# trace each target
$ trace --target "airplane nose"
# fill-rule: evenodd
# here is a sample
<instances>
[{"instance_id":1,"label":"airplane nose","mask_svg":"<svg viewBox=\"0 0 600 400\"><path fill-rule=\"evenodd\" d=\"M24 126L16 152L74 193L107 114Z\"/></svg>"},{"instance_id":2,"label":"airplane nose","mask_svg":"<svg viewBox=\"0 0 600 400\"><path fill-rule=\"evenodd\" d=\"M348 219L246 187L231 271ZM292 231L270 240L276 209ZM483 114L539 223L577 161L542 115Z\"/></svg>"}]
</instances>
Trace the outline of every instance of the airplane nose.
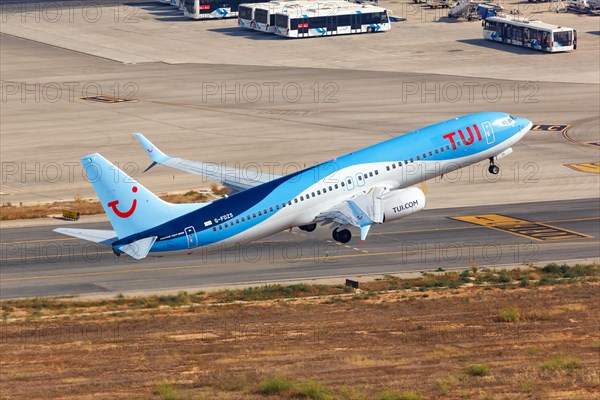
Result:
<instances>
[{"instance_id":1,"label":"airplane nose","mask_svg":"<svg viewBox=\"0 0 600 400\"><path fill-rule=\"evenodd\" d=\"M529 127L530 130L532 126L532 122L529 120L525 118L521 117L511 116L515 122L516 125L521 129L528 127Z\"/></svg>"}]
</instances>

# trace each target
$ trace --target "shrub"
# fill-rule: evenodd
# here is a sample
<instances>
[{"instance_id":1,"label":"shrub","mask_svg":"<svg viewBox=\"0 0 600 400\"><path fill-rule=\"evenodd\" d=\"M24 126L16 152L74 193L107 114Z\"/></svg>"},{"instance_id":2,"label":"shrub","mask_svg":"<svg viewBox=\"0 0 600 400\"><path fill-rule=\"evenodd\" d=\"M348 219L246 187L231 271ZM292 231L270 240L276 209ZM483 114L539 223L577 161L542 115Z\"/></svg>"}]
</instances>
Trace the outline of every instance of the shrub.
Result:
<instances>
[{"instance_id":1,"label":"shrub","mask_svg":"<svg viewBox=\"0 0 600 400\"><path fill-rule=\"evenodd\" d=\"M293 383L290 379L280 376L274 376L265 378L261 381L259 385L260 387L259 391L260 393L269 395L274 394L279 394L284 393L292 389Z\"/></svg>"},{"instance_id":2,"label":"shrub","mask_svg":"<svg viewBox=\"0 0 600 400\"><path fill-rule=\"evenodd\" d=\"M316 400L327 400L332 398L328 390L321 384L317 382L313 381L306 381L300 385L299 390L298 388L299 393L309 399Z\"/></svg>"},{"instance_id":3,"label":"shrub","mask_svg":"<svg viewBox=\"0 0 600 400\"><path fill-rule=\"evenodd\" d=\"M479 377L488 376L491 374L488 366L484 364L471 364L467 367L466 374L468 374L466 375Z\"/></svg>"},{"instance_id":4,"label":"shrub","mask_svg":"<svg viewBox=\"0 0 600 400\"><path fill-rule=\"evenodd\" d=\"M413 391L401 392L387 390L379 394L377 398L379 400L421 400L422 396L418 393Z\"/></svg>"},{"instance_id":5,"label":"shrub","mask_svg":"<svg viewBox=\"0 0 600 400\"><path fill-rule=\"evenodd\" d=\"M557 354L543 361L541 365L541 369L548 371L558 371L565 370L570 372L576 369L580 368L581 364L580 359L576 357L566 356L561 355Z\"/></svg>"},{"instance_id":6,"label":"shrub","mask_svg":"<svg viewBox=\"0 0 600 400\"><path fill-rule=\"evenodd\" d=\"M505 322L518 322L521 317L520 310L516 307L514 306L510 306L500 311L500 319Z\"/></svg>"},{"instance_id":7,"label":"shrub","mask_svg":"<svg viewBox=\"0 0 600 400\"><path fill-rule=\"evenodd\" d=\"M176 389L168 382L162 382L157 384L155 389L153 393L157 395L163 400L178 400L179 396Z\"/></svg>"}]
</instances>

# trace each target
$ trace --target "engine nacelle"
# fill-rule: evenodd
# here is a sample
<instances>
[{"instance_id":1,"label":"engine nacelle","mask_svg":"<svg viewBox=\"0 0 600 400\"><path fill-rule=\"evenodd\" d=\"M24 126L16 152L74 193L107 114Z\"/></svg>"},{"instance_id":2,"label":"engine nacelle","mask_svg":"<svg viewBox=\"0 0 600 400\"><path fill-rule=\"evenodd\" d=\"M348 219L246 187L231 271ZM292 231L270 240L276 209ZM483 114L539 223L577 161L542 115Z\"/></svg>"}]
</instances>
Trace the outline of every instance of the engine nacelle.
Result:
<instances>
[{"instance_id":1,"label":"engine nacelle","mask_svg":"<svg viewBox=\"0 0 600 400\"><path fill-rule=\"evenodd\" d=\"M425 196L422 190L416 187L411 187L411 188L396 190L389 193L383 198L384 206L384 222L392 221L403 218L423 209L424 209L426 202Z\"/></svg>"}]
</instances>

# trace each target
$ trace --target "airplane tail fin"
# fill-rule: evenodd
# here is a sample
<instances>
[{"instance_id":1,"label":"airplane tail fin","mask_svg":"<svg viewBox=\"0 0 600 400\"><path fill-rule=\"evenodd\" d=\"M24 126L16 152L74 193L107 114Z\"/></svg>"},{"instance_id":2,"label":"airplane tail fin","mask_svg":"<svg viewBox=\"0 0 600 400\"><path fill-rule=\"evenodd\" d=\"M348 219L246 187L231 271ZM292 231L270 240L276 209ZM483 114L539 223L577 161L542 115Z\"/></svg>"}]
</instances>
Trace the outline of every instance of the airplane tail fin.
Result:
<instances>
[{"instance_id":1,"label":"airplane tail fin","mask_svg":"<svg viewBox=\"0 0 600 400\"><path fill-rule=\"evenodd\" d=\"M127 237L133 234L139 233L162 224L170 220L186 214L200 208L206 204L172 204L162 200L98 153L94 153L81 158L81 163L109 219L111 224L119 239Z\"/></svg>"}]
</instances>

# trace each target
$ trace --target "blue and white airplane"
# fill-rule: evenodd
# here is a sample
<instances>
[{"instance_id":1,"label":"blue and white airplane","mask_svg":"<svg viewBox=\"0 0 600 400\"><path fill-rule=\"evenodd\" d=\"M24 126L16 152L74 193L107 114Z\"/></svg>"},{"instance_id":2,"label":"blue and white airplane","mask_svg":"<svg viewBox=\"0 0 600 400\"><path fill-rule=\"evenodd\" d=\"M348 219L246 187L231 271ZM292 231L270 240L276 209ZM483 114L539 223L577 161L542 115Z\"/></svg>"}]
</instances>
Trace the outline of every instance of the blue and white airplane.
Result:
<instances>
[{"instance_id":1,"label":"blue and white airplane","mask_svg":"<svg viewBox=\"0 0 600 400\"><path fill-rule=\"evenodd\" d=\"M229 245L253 241L296 226L311 233L318 223L331 225L333 239L342 243L350 242L352 236L349 227L359 228L361 241L365 240L371 226L403 218L425 208L425 193L415 185L426 180L484 160L489 159L489 173L496 174L500 171L495 161L513 152L512 148L533 126L529 120L498 112L486 112L464 116L432 125L285 176L263 175L251 180L246 170L225 171L218 165L186 160L167 156L140 133L135 134L153 162L150 166L161 164L191 173L214 178L239 192L209 203L173 204L163 201L96 152L80 159L115 231L63 228L57 228L56 232L111 246L116 254L127 254L136 259L142 259L150 253L185 250L197 247L218 244Z\"/></svg>"}]
</instances>

